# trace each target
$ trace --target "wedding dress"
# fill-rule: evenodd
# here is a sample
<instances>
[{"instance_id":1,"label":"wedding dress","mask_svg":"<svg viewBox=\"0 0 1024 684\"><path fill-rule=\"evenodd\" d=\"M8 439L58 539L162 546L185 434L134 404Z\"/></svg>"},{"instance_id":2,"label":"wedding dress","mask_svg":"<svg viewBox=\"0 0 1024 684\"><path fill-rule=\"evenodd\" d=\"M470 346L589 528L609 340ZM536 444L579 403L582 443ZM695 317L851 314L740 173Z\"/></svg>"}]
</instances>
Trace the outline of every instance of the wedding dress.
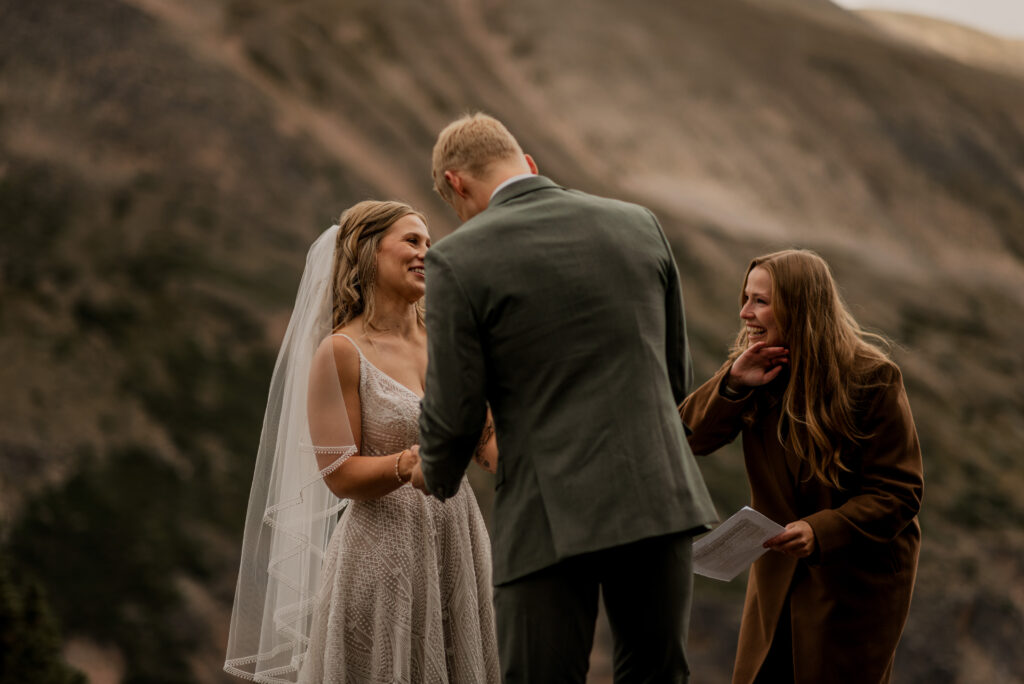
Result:
<instances>
[{"instance_id":1,"label":"wedding dress","mask_svg":"<svg viewBox=\"0 0 1024 684\"><path fill-rule=\"evenodd\" d=\"M457 495L443 503L406 485L382 498L349 503L332 535L321 572L322 583L316 598L310 644L300 675L300 682L389 683L393 682L480 683L499 681L491 591L489 538L468 481L464 479ZM356 346L360 359L362 456L382 456L398 452L418 442L419 396L375 367Z\"/></svg>"},{"instance_id":2,"label":"wedding dress","mask_svg":"<svg viewBox=\"0 0 1024 684\"><path fill-rule=\"evenodd\" d=\"M406 485L377 500L340 500L323 481L350 457L392 455L418 442L419 396L370 364L360 351L361 450L356 447L331 348L333 268L338 226L331 226L310 247L294 307L272 376L250 495L224 669L235 676L265 684L377 684L474 684L500 681L492 604L489 539L469 484L464 479L458 495L442 503Z\"/></svg>"}]
</instances>

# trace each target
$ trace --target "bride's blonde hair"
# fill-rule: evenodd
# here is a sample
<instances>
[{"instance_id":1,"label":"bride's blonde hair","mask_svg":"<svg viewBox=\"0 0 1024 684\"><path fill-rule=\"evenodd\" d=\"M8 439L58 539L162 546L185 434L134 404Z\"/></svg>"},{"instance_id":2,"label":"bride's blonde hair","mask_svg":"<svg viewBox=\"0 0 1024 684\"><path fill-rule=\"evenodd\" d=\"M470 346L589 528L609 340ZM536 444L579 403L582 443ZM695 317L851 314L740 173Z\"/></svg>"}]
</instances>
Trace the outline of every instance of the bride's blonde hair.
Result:
<instances>
[{"instance_id":1,"label":"bride's blonde hair","mask_svg":"<svg viewBox=\"0 0 1024 684\"><path fill-rule=\"evenodd\" d=\"M373 327L374 311L374 293L376 282L376 256L383 236L394 223L405 216L412 215L418 217L426 223L425 217L405 203L394 201L368 201L356 203L341 214L334 252L334 264L332 273L333 291L333 303L332 324L335 331L361 314L365 314L364 321L368 327ZM423 299L416 303L418 321L423 324Z\"/></svg>"},{"instance_id":2,"label":"bride's blonde hair","mask_svg":"<svg viewBox=\"0 0 1024 684\"><path fill-rule=\"evenodd\" d=\"M748 266L740 297L742 307L750 271L759 266L771 275L771 307L780 336L789 350L789 379L782 398L782 416L777 429L778 438L783 445L809 464L812 475L825 484L840 488L840 473L851 471L846 459L852 447L871 436L863 431L857 421L858 397L862 389L880 384L878 369L891 364L885 349L890 345L885 338L861 328L844 304L827 262L810 250L786 250L757 257ZM734 361L749 345L746 327L742 326L731 351L730 361Z\"/></svg>"}]
</instances>

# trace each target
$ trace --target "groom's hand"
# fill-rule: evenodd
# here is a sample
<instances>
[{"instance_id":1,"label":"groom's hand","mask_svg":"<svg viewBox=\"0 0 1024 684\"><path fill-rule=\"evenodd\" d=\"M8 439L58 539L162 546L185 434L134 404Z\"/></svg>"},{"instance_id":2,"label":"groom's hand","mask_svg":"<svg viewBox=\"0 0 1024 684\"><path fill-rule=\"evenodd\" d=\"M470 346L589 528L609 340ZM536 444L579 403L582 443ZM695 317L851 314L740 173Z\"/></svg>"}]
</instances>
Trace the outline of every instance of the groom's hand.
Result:
<instances>
[{"instance_id":1,"label":"groom's hand","mask_svg":"<svg viewBox=\"0 0 1024 684\"><path fill-rule=\"evenodd\" d=\"M422 492L429 495L425 482L421 467L421 462L419 458L419 446L416 445L410 448L415 458L416 463L412 470L410 481L413 487Z\"/></svg>"}]
</instances>

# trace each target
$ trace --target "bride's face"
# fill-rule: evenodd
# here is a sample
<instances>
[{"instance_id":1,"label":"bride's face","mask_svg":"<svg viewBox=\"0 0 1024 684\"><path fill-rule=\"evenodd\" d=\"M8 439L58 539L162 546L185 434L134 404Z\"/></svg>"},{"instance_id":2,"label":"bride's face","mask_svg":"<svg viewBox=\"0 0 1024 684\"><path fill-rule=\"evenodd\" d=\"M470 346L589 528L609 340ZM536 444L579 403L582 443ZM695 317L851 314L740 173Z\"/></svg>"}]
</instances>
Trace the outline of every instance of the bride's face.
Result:
<instances>
[{"instance_id":1,"label":"bride's face","mask_svg":"<svg viewBox=\"0 0 1024 684\"><path fill-rule=\"evenodd\" d=\"M406 215L395 222L382 237L377 254L377 287L379 292L393 292L410 302L414 302L422 298L425 292L424 259L431 242L426 226L418 216Z\"/></svg>"}]
</instances>

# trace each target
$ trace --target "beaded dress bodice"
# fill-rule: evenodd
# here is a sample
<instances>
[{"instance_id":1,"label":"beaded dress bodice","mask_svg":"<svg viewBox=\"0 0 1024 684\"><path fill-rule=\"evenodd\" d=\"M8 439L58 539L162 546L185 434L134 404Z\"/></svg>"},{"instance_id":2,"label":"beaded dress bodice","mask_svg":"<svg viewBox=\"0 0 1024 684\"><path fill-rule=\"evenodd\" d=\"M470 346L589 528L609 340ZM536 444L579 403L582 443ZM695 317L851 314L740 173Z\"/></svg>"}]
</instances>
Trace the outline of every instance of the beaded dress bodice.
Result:
<instances>
[{"instance_id":1,"label":"beaded dress bodice","mask_svg":"<svg viewBox=\"0 0 1024 684\"><path fill-rule=\"evenodd\" d=\"M389 376L372 364L360 351L360 374L359 389L361 409L362 456L377 456L397 453L418 443L418 421L420 397L411 390Z\"/></svg>"},{"instance_id":2,"label":"beaded dress bodice","mask_svg":"<svg viewBox=\"0 0 1024 684\"><path fill-rule=\"evenodd\" d=\"M468 481L455 496L443 503L405 485L380 498L350 502L326 550L309 651L300 682L420 683L453 684L497 683L499 679L491 590L490 549L487 532ZM418 443L419 396L370 363L355 344L360 360L361 456L389 456Z\"/></svg>"}]
</instances>

